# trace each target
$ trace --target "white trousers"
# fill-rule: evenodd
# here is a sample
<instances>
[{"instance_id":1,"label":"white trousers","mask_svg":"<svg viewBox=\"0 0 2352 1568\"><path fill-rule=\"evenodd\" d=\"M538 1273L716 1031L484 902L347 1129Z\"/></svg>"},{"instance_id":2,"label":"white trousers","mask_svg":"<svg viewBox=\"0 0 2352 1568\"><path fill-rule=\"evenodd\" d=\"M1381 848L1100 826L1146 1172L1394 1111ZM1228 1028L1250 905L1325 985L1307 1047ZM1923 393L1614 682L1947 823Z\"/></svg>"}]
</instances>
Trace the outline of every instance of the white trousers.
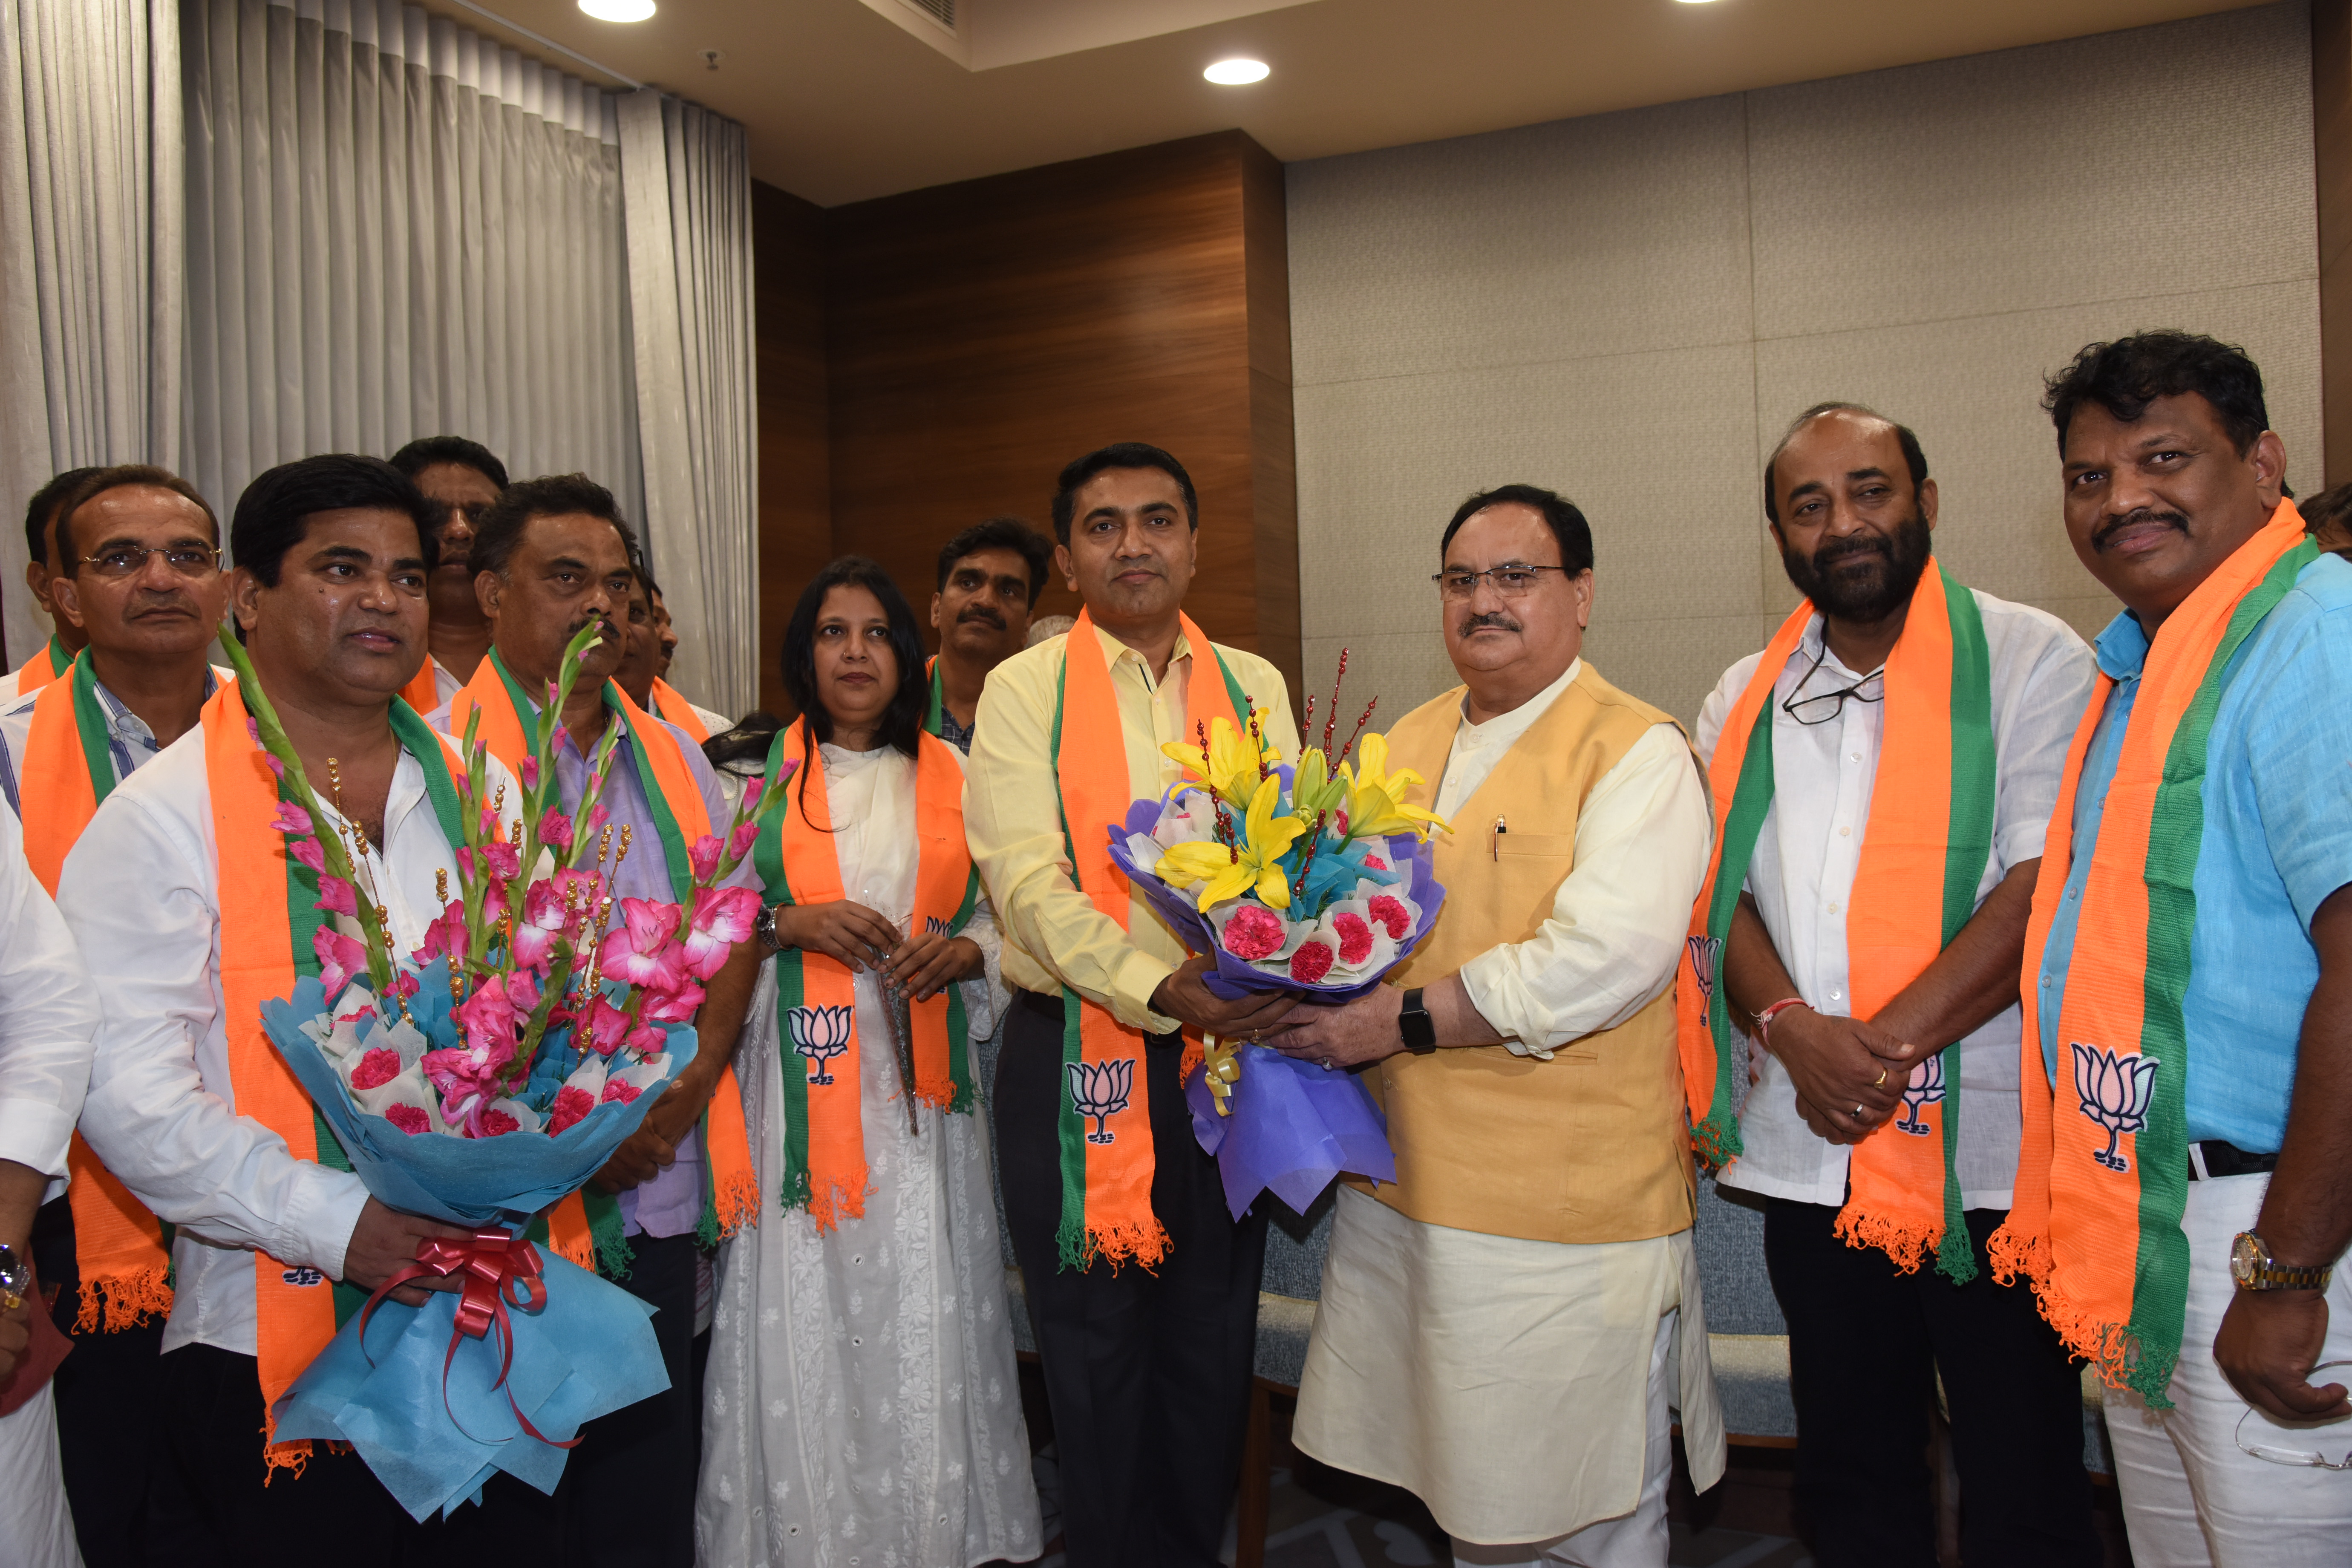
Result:
<instances>
[{"instance_id":1,"label":"white trousers","mask_svg":"<svg viewBox=\"0 0 2352 1568\"><path fill-rule=\"evenodd\" d=\"M2183 1226L2189 1246L2190 1270L2181 1353L2168 1390L2173 1410L2150 1410L2138 1394L2105 1393L2104 1405L2136 1568L2336 1568L2352 1561L2352 1473L2285 1466L2245 1454L2236 1437L2242 1417L2247 1444L2290 1452L2315 1452L2339 1462L2352 1447L2352 1420L2316 1427L2284 1427L2251 1408L2228 1384L2211 1352L2221 1322L2237 1290L2228 1267L2234 1236L2255 1226L2269 1176L2254 1174L2189 1183ZM2340 1264L2326 1293L2329 1320L2321 1362L2352 1358L2352 1272ZM2352 1367L2320 1373L2315 1382L2352 1384Z\"/></svg>"},{"instance_id":2,"label":"white trousers","mask_svg":"<svg viewBox=\"0 0 2352 1568\"><path fill-rule=\"evenodd\" d=\"M1455 1541L1453 1548L1456 1568L1556 1568L1564 1564L1580 1568L1665 1568L1669 1545L1666 1495L1672 1467L1670 1367L1679 1311L1676 1308L1660 1319L1651 1355L1648 1379L1643 1483L1638 1501L1632 1512L1599 1521L1548 1542L1503 1545L1477 1545Z\"/></svg>"},{"instance_id":3,"label":"white trousers","mask_svg":"<svg viewBox=\"0 0 2352 1568\"><path fill-rule=\"evenodd\" d=\"M82 1563L63 1484L51 1385L45 1384L30 1400L0 1421L0 1568L81 1568Z\"/></svg>"}]
</instances>

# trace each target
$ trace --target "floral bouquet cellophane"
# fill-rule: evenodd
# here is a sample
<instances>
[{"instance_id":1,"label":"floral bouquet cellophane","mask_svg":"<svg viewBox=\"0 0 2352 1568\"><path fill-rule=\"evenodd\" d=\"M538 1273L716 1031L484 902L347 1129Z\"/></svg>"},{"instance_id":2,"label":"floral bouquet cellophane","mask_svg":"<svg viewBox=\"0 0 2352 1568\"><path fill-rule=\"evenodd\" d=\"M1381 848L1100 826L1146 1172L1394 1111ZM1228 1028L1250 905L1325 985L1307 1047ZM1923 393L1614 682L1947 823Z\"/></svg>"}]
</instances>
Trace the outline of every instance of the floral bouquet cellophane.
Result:
<instances>
[{"instance_id":1,"label":"floral bouquet cellophane","mask_svg":"<svg viewBox=\"0 0 2352 1568\"><path fill-rule=\"evenodd\" d=\"M599 803L620 726L607 729L574 815L562 811L552 762L560 714L594 628L575 637L542 708L510 813L469 724L463 769L451 771L464 843L456 849L457 889L407 964L394 962L385 911L358 873L365 850L333 829L240 648L226 638L258 738L284 787L277 825L320 887L319 909L358 926L358 937L325 920L314 936L321 973L264 1008L264 1026L368 1192L389 1206L467 1228L468 1242L426 1246L404 1277L457 1276L467 1287L410 1308L382 1292L353 1315L278 1404L275 1438L348 1441L404 1508L418 1520L475 1500L495 1468L551 1493L582 1425L668 1386L647 1305L530 1239L536 1220L602 1168L697 1051L692 1020L707 982L751 931L758 894L712 886L738 865L782 789L754 785L727 832L694 844L692 907L611 896L612 876L633 847Z\"/></svg>"},{"instance_id":2,"label":"floral bouquet cellophane","mask_svg":"<svg viewBox=\"0 0 2352 1568\"><path fill-rule=\"evenodd\" d=\"M1113 858L1193 952L1212 955L1216 966L1203 983L1227 999L1278 990L1305 995L1308 1005L1342 1003L1364 994L1408 955L1434 922L1445 895L1433 876L1427 834L1445 825L1402 798L1422 779L1412 771L1388 772L1384 736L1362 732L1373 706L1368 705L1348 742L1333 752L1339 688L1336 681L1320 745L1304 748L1296 767L1283 762L1264 738L1265 710L1251 713L1245 735L1220 719L1190 743L1162 748L1187 773L1163 798L1138 800L1109 831ZM1198 1141L1218 1160L1230 1210L1238 1218L1267 1189L1303 1214L1339 1173L1393 1181L1394 1163L1379 1110L1353 1074L1332 1073L1258 1045L1212 1040L1185 1089Z\"/></svg>"}]
</instances>

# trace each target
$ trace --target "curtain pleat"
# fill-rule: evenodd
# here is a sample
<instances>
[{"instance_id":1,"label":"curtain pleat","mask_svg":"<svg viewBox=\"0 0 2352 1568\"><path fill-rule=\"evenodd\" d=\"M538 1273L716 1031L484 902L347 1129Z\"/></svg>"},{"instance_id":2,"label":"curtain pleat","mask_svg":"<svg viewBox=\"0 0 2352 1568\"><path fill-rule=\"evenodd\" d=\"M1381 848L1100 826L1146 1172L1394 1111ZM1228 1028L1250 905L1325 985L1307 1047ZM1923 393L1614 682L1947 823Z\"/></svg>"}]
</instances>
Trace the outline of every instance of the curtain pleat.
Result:
<instances>
[{"instance_id":1,"label":"curtain pleat","mask_svg":"<svg viewBox=\"0 0 2352 1568\"><path fill-rule=\"evenodd\" d=\"M518 477L578 469L612 487L632 519L644 515L631 373L620 161L604 94L399 0L177 0L182 45L174 98L185 128L187 396L184 470L226 513L255 473L324 449L389 453L417 436L453 432L484 441Z\"/></svg>"}]
</instances>

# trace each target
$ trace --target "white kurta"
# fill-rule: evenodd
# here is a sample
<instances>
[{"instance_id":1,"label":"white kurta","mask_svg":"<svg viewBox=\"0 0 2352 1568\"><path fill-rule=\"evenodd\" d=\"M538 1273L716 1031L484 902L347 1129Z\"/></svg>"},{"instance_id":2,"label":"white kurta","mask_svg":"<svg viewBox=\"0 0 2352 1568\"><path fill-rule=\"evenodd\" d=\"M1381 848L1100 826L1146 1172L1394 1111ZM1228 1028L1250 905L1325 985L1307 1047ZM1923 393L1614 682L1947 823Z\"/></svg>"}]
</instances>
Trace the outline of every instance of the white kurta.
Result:
<instances>
[{"instance_id":1,"label":"white kurta","mask_svg":"<svg viewBox=\"0 0 2352 1568\"><path fill-rule=\"evenodd\" d=\"M1543 1542L1638 1511L1664 1562L1664 1409L1679 1408L1695 1483L1710 1486L1724 1466L1723 1437L1690 1233L1609 1245L1573 1245L1484 1234L1416 1221L1352 1190L1340 1191L1293 1435L1298 1448L1328 1463L1412 1489L1456 1541L1497 1545ZM1679 732L1663 724L1646 735L1591 789L1576 820L1575 869L1556 896L1553 916L1533 940L1478 956L1462 970L1475 1003L1517 1050L1534 1054L1626 1020L1668 988L1706 858L1711 828L1706 790ZM1439 810L1465 802L1575 677L1576 668L1515 711L1458 731L1438 793Z\"/></svg>"},{"instance_id":2,"label":"white kurta","mask_svg":"<svg viewBox=\"0 0 2352 1568\"><path fill-rule=\"evenodd\" d=\"M855 978L863 1131L870 1179L863 1215L821 1235L805 1211L771 1209L723 1255L706 1387L705 1449L697 1521L698 1561L717 1568L772 1564L952 1568L1037 1555L1044 1544L1012 1344L982 1111L953 1115L921 1108L919 1134L909 1135L881 993L870 972ZM905 929L915 896L914 763L892 750L852 753L826 744L821 755L845 893ZM779 1191L783 1132L782 1072L807 1067L778 1047L773 965L766 966L748 1019L742 1087L752 1155L762 1193ZM975 1037L992 1027L997 940L985 901L966 931L989 955L989 978L965 984L964 1002Z\"/></svg>"}]
</instances>

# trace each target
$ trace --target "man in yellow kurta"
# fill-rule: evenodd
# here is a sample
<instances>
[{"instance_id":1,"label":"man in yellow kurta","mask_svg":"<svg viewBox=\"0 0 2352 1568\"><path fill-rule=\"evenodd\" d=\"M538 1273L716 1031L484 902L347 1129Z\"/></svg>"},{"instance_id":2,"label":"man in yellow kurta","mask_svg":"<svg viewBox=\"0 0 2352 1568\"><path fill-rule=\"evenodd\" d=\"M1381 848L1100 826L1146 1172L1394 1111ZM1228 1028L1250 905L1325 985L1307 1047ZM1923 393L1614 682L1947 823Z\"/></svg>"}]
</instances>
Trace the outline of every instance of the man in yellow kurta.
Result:
<instances>
[{"instance_id":1,"label":"man in yellow kurta","mask_svg":"<svg viewBox=\"0 0 2352 1568\"><path fill-rule=\"evenodd\" d=\"M1364 1072L1386 1112L1399 1180L1376 1189L1356 1182L1340 1191L1293 1439L1317 1459L1414 1490L1454 1539L1457 1563L1661 1568L1666 1560L1670 1407L1679 1407L1694 1483L1704 1490L1722 1473L1724 1450L1691 1242L1695 1183L1675 1036L1672 981L1710 843L1708 798L1683 735L1667 715L1609 684L1580 655L1593 601L1591 534L1580 511L1552 491L1517 484L1469 498L1444 531L1437 582L1447 649L1465 684L1405 716L1388 734L1391 764L1421 775L1407 798L1452 824L1434 849L1446 904L1429 937L1388 984L1339 1009L1297 1008L1270 1042L1296 1057Z\"/></svg>"}]
</instances>

